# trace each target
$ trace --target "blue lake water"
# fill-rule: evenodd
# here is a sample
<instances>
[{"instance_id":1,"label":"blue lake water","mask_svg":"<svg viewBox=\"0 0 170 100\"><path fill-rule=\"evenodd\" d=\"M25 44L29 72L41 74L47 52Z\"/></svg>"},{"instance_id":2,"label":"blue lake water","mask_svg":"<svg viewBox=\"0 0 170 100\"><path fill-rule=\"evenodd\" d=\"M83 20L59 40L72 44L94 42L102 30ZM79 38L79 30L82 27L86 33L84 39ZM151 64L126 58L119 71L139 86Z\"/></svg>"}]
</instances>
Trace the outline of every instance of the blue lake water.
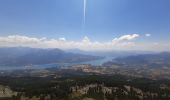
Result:
<instances>
[{"instance_id":1,"label":"blue lake water","mask_svg":"<svg viewBox=\"0 0 170 100\"><path fill-rule=\"evenodd\" d=\"M106 58L91 61L84 62L74 63L56 63L48 64L38 65L24 66L11 66L13 67L9 66L0 66L0 70L13 70L28 69L42 69L56 67L62 67L74 65L81 64L90 64L95 66L99 66L106 62L110 61L115 58L113 57L104 57Z\"/></svg>"}]
</instances>

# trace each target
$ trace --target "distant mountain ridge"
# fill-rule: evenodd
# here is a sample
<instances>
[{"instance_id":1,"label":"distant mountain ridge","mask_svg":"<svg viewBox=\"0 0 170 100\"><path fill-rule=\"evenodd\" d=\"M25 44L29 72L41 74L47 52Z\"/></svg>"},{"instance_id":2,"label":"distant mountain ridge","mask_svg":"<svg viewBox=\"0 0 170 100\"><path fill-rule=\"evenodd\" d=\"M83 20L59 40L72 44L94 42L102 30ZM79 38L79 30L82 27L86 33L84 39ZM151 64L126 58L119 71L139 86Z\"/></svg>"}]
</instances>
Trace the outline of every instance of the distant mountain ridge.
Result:
<instances>
[{"instance_id":1,"label":"distant mountain ridge","mask_svg":"<svg viewBox=\"0 0 170 100\"><path fill-rule=\"evenodd\" d=\"M109 57L107 56L114 57L125 57L134 55L145 54L155 53L157 52L149 51L138 51L140 50L136 51L138 50L134 51L136 50L130 51L124 51L118 50L104 51L85 51L78 49L68 49L70 50L66 50L64 51L69 51L75 53L83 54L88 55L90 55L97 56L95 55L100 56L104 56Z\"/></svg>"},{"instance_id":2,"label":"distant mountain ridge","mask_svg":"<svg viewBox=\"0 0 170 100\"><path fill-rule=\"evenodd\" d=\"M114 62L121 64L134 65L143 65L145 64L153 66L166 66L170 67L170 52L161 52L163 53L151 54L147 54L139 55L124 57L114 59L113 63Z\"/></svg>"},{"instance_id":3,"label":"distant mountain ridge","mask_svg":"<svg viewBox=\"0 0 170 100\"><path fill-rule=\"evenodd\" d=\"M94 60L99 59L102 57L86 55L73 53L69 52L66 52L62 50L56 48L54 49L44 49L36 48L18 47L9 47L7 48L0 48L0 66L14 66L27 65L42 64L59 63L64 63L81 62Z\"/></svg>"}]
</instances>

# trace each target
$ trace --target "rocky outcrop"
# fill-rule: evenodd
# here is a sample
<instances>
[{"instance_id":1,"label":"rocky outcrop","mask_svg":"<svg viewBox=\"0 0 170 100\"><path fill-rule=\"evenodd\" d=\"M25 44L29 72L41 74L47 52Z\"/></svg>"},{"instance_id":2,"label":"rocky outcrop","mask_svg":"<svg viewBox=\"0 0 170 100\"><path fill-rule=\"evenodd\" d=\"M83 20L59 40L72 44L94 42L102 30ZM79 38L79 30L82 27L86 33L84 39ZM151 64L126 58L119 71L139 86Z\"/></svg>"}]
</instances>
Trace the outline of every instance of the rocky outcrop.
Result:
<instances>
[{"instance_id":1,"label":"rocky outcrop","mask_svg":"<svg viewBox=\"0 0 170 100\"><path fill-rule=\"evenodd\" d=\"M0 97L10 97L18 95L16 94L18 93L13 91L7 86L0 85Z\"/></svg>"}]
</instances>

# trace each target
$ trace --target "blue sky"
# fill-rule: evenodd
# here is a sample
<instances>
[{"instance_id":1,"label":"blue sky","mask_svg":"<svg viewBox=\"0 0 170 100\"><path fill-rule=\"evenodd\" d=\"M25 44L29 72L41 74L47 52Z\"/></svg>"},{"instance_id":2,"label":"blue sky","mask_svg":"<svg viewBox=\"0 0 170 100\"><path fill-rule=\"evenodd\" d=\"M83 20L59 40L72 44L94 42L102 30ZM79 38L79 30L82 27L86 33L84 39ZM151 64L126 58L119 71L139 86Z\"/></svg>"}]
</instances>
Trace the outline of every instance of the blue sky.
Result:
<instances>
[{"instance_id":1,"label":"blue sky","mask_svg":"<svg viewBox=\"0 0 170 100\"><path fill-rule=\"evenodd\" d=\"M134 41L145 43L150 42L156 43L160 43L164 42L165 43L169 42L170 32L170 11L169 13L170 5L170 0L87 0L86 11L86 21L84 26L83 23L83 4L84 0L0 0L0 36L3 37L11 35L18 35L23 36L40 38L45 37L50 39L64 38L71 41L80 41L86 36L92 40L95 41L103 42L126 35L131 34L136 34L140 35L140 38ZM152 35L146 38L145 34L150 34Z\"/></svg>"}]
</instances>

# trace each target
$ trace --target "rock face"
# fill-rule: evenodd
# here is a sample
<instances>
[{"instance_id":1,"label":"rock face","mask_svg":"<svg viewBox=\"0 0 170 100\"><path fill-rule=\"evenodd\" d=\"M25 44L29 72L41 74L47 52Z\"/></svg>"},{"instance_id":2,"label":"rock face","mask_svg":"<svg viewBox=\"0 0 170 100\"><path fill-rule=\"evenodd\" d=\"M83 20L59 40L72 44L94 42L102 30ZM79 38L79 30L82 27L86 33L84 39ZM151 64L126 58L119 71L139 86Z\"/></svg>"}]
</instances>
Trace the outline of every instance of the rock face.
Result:
<instances>
[{"instance_id":1,"label":"rock face","mask_svg":"<svg viewBox=\"0 0 170 100\"><path fill-rule=\"evenodd\" d=\"M80 94L82 94L82 95L87 94L90 88L97 88L97 92L100 92L100 89L101 89L102 92L105 94L107 93L111 94L112 93L112 89L118 89L116 87L107 87L102 84L89 84L89 85L85 85L85 86L76 86L76 87L71 87L71 89L73 92L79 92ZM100 89L99 88L100 88Z\"/></svg>"},{"instance_id":2,"label":"rock face","mask_svg":"<svg viewBox=\"0 0 170 100\"><path fill-rule=\"evenodd\" d=\"M0 85L0 97L10 97L18 95L16 94L18 93L13 91L7 86Z\"/></svg>"}]
</instances>

